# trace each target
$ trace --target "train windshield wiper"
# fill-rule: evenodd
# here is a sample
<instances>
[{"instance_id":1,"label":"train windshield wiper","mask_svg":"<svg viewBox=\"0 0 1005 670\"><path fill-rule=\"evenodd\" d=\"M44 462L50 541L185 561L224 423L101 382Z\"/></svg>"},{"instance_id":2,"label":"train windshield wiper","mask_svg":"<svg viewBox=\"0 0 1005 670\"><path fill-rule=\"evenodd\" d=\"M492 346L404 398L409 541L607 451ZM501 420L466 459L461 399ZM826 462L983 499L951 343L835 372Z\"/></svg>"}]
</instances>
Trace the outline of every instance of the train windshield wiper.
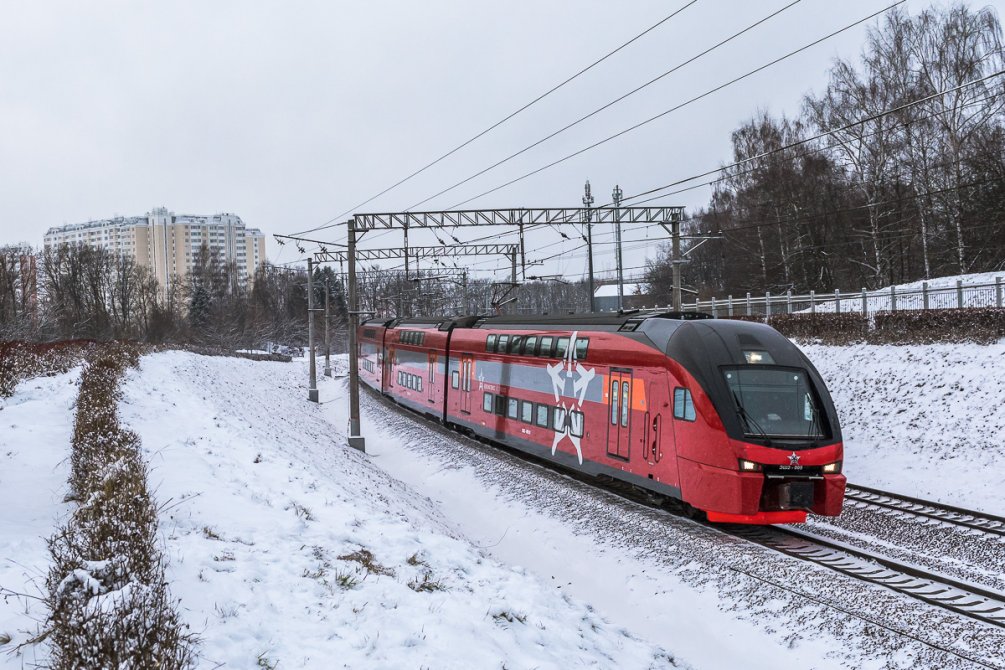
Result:
<instances>
[{"instance_id":1,"label":"train windshield wiper","mask_svg":"<svg viewBox=\"0 0 1005 670\"><path fill-rule=\"evenodd\" d=\"M755 437L759 437L770 443L770 439L767 434L751 416L745 409L739 399L735 391L730 391L736 407L741 418L745 423L747 430L747 434ZM758 432L751 432L756 430Z\"/></svg>"}]
</instances>

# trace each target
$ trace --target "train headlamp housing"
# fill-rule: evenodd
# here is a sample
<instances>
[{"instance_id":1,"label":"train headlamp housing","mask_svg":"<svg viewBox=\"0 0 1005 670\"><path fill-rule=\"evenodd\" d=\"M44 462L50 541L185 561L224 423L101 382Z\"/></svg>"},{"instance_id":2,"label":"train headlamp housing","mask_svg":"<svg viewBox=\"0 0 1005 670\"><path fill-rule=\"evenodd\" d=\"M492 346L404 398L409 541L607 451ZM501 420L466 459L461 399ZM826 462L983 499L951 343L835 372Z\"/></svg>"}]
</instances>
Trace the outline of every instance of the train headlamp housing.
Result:
<instances>
[{"instance_id":1,"label":"train headlamp housing","mask_svg":"<svg viewBox=\"0 0 1005 670\"><path fill-rule=\"evenodd\" d=\"M757 472L762 471L762 465L754 462L743 459L739 459L739 470L742 472Z\"/></svg>"},{"instance_id":2,"label":"train headlamp housing","mask_svg":"<svg viewBox=\"0 0 1005 670\"><path fill-rule=\"evenodd\" d=\"M842 463L841 461L837 461L822 466L822 474L841 474Z\"/></svg>"},{"instance_id":3,"label":"train headlamp housing","mask_svg":"<svg viewBox=\"0 0 1005 670\"><path fill-rule=\"evenodd\" d=\"M773 365L775 362L770 354L766 351L748 350L744 350L743 353L745 360L748 365Z\"/></svg>"}]
</instances>

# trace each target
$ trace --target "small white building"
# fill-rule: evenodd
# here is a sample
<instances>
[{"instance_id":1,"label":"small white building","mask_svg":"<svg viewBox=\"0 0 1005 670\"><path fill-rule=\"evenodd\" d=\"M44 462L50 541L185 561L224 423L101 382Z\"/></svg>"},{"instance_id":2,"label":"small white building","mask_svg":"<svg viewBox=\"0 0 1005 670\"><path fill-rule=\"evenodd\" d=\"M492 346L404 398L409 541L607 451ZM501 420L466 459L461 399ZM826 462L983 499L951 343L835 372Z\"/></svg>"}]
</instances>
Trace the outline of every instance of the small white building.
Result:
<instances>
[{"instance_id":1,"label":"small white building","mask_svg":"<svg viewBox=\"0 0 1005 670\"><path fill-rule=\"evenodd\" d=\"M618 289L617 284L606 284L596 288L594 293L596 310L602 312L612 312L618 310ZM632 309L645 306L648 296L645 292L645 285L638 283L623 284L623 309Z\"/></svg>"}]
</instances>

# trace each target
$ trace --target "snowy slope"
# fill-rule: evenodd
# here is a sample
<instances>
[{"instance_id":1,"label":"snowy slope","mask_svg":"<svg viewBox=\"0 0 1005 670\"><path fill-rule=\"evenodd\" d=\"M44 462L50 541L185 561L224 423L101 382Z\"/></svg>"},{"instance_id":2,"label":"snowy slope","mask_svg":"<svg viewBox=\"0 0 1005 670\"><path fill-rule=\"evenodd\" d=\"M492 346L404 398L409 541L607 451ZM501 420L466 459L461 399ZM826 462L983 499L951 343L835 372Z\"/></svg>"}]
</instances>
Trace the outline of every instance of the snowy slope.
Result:
<instances>
[{"instance_id":1,"label":"snowy slope","mask_svg":"<svg viewBox=\"0 0 1005 670\"><path fill-rule=\"evenodd\" d=\"M9 654L13 648L38 634L40 622L46 617L45 609L37 599L43 595L49 562L46 540L54 532L69 507L62 502L67 489L70 444L80 369L68 373L21 382L10 399L0 399L0 587L4 596L0 601L0 641L10 636L11 642L0 646L0 668L33 667L45 654L44 648L26 647L21 655ZM10 592L26 594L27 598L10 596Z\"/></svg>"},{"instance_id":2,"label":"snowy slope","mask_svg":"<svg viewBox=\"0 0 1005 670\"><path fill-rule=\"evenodd\" d=\"M202 635L202 667L246 668L279 663L278 668L469 668L672 667L669 654L605 620L584 603L544 584L522 569L505 566L487 556L444 522L433 503L375 467L367 457L346 449L342 426L327 421L325 408L306 402L302 364L263 363L172 352L143 357L140 370L129 373L120 410L122 421L140 434L152 469L150 479L165 510L161 517L173 594L180 598L183 616Z\"/></svg>"},{"instance_id":3,"label":"snowy slope","mask_svg":"<svg viewBox=\"0 0 1005 670\"><path fill-rule=\"evenodd\" d=\"M852 482L997 514L1005 514L1005 487L1001 481L1005 466L1005 342L987 346L968 344L827 346L816 344L799 344L826 381L838 410L845 440L846 474Z\"/></svg>"},{"instance_id":4,"label":"snowy slope","mask_svg":"<svg viewBox=\"0 0 1005 670\"><path fill-rule=\"evenodd\" d=\"M963 307L996 307L996 280L1000 278L1005 280L1005 270L997 272L977 273L940 277L927 280L929 292L929 307L933 309L950 309L959 307L959 300L956 288L957 280L963 283ZM915 309L923 309L924 303L922 292L925 279L894 286L898 310ZM890 286L867 292L867 309L870 314L880 311L890 311L892 302ZM843 292L840 308L842 312L861 311L861 294ZM837 303L833 300L826 300L828 294L820 293L815 308L817 312L833 312L837 310ZM803 314L809 312L809 308L800 310Z\"/></svg>"}]
</instances>

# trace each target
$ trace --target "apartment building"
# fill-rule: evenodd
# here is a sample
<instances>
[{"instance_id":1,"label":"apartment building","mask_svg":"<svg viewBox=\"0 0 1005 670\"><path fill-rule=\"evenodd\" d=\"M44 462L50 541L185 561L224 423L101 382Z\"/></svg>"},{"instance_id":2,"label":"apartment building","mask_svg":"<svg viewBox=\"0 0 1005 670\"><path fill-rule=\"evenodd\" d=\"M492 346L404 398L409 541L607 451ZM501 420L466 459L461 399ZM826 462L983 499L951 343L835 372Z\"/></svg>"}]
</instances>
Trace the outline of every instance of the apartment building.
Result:
<instances>
[{"instance_id":1,"label":"apartment building","mask_svg":"<svg viewBox=\"0 0 1005 670\"><path fill-rule=\"evenodd\" d=\"M225 262L235 263L241 280L245 282L252 278L257 267L266 261L264 235L259 229L247 228L239 216L229 213L209 215L178 215L160 206L143 216L119 217L51 228L45 233L44 244L46 250L63 244L96 246L118 253L134 257L137 262L150 268L164 289L168 289L176 282L183 283L191 270L194 257L204 242L211 251L218 251Z\"/></svg>"}]
</instances>

